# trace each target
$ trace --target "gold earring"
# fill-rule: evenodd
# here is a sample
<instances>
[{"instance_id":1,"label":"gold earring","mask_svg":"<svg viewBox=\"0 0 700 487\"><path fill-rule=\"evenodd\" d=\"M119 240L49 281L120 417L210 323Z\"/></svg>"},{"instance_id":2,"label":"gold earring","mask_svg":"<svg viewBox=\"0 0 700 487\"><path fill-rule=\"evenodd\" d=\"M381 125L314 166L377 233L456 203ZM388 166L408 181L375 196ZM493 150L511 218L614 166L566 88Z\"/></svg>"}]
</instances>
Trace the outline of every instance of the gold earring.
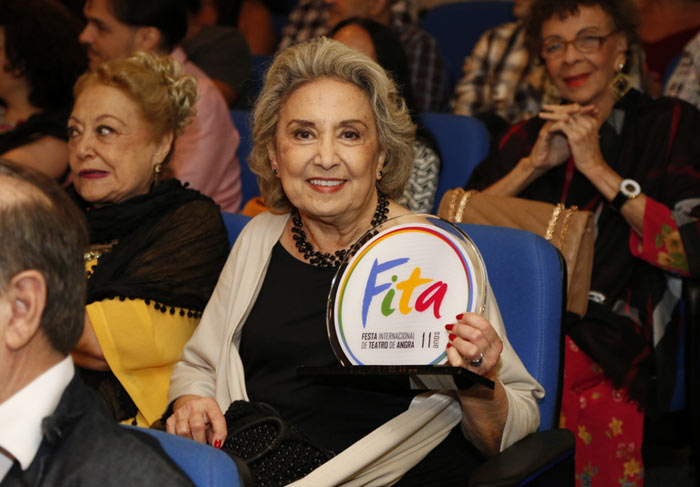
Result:
<instances>
[{"instance_id":1,"label":"gold earring","mask_svg":"<svg viewBox=\"0 0 700 487\"><path fill-rule=\"evenodd\" d=\"M622 71L624 67L624 63L619 63L617 66L617 71L611 83L611 88L616 99L616 100L620 100L631 88L631 78L626 74Z\"/></svg>"},{"instance_id":2,"label":"gold earring","mask_svg":"<svg viewBox=\"0 0 700 487\"><path fill-rule=\"evenodd\" d=\"M162 164L160 163L156 163L153 168L154 178L154 185L155 187L158 183L159 177L162 171Z\"/></svg>"}]
</instances>

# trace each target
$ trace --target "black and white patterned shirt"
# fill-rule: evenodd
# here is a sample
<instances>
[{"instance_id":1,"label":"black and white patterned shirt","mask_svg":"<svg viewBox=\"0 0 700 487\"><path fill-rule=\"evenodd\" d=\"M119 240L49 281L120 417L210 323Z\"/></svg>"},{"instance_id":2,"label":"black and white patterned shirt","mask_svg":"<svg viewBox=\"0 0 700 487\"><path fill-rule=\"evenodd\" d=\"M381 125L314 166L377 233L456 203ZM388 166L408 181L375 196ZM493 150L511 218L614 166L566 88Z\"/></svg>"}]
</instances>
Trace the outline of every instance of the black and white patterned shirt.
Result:
<instances>
[{"instance_id":1,"label":"black and white patterned shirt","mask_svg":"<svg viewBox=\"0 0 700 487\"><path fill-rule=\"evenodd\" d=\"M397 201L398 203L415 213L432 213L437 189L438 179L441 164L440 159L436 152L427 144L418 137L414 142L413 146L414 150L414 157L412 170L403 192Z\"/></svg>"},{"instance_id":2,"label":"black and white patterned shirt","mask_svg":"<svg viewBox=\"0 0 700 487\"><path fill-rule=\"evenodd\" d=\"M457 114L471 116L485 112L493 112L510 123L516 123L538 114L544 98L551 89L553 101L557 100L556 91L549 83L544 65L533 61L530 56L525 44L524 30L521 22L512 22L501 25L489 30L479 39L470 56L465 59L462 77L455 89L455 97L452 102L452 111Z\"/></svg>"},{"instance_id":3,"label":"black and white patterned shirt","mask_svg":"<svg viewBox=\"0 0 700 487\"><path fill-rule=\"evenodd\" d=\"M678 63L667 83L664 91L664 95L679 98L693 104L696 108L700 109L700 33L697 34L686 46Z\"/></svg>"}]
</instances>

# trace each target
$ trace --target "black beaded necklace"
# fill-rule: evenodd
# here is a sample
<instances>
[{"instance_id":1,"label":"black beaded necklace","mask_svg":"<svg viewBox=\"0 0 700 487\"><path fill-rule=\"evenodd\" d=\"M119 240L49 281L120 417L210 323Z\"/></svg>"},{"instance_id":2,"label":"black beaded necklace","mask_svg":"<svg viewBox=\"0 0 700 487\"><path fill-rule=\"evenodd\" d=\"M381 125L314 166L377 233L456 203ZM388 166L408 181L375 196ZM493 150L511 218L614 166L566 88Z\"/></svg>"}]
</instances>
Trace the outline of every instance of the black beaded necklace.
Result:
<instances>
[{"instance_id":1,"label":"black beaded necklace","mask_svg":"<svg viewBox=\"0 0 700 487\"><path fill-rule=\"evenodd\" d=\"M338 267L348 254L348 249L342 249L337 251L333 254L329 253L322 253L314 249L312 245L307 241L305 233L302 228L303 226L301 218L297 210L292 218L293 226L291 229L296 246L298 250L309 263L315 266L325 268L331 268ZM389 202L385 194L378 190L378 202L371 224L374 227L387 220L387 215L389 211L388 206Z\"/></svg>"}]
</instances>

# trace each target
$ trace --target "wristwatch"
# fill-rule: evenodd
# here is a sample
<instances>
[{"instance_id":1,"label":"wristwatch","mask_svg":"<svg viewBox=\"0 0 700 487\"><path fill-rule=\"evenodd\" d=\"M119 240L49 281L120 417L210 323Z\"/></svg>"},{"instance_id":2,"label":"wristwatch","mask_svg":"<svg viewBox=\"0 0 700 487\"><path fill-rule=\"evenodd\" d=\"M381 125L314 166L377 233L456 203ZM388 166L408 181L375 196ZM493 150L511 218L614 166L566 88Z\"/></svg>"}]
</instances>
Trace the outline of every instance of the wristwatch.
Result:
<instances>
[{"instance_id":1,"label":"wristwatch","mask_svg":"<svg viewBox=\"0 0 700 487\"><path fill-rule=\"evenodd\" d=\"M616 211L620 212L624 203L638 196L641 192L641 187L635 180L629 179L623 179L620 184L619 190L617 194L610 204Z\"/></svg>"}]
</instances>

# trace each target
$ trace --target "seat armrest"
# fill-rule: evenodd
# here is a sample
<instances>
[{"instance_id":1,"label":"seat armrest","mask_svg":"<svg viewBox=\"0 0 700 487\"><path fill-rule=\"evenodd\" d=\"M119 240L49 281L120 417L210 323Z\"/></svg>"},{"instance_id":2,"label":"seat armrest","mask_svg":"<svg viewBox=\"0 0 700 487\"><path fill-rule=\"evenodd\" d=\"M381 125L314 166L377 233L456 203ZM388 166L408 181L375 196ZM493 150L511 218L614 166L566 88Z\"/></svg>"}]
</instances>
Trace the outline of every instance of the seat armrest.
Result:
<instances>
[{"instance_id":1,"label":"seat armrest","mask_svg":"<svg viewBox=\"0 0 700 487\"><path fill-rule=\"evenodd\" d=\"M469 487L497 487L527 485L529 480L536 476L546 477L548 485L574 485L574 465L575 437L570 431L561 428L533 433L478 466L471 475L469 481ZM560 470L556 477L563 480L553 483L548 471Z\"/></svg>"}]
</instances>

